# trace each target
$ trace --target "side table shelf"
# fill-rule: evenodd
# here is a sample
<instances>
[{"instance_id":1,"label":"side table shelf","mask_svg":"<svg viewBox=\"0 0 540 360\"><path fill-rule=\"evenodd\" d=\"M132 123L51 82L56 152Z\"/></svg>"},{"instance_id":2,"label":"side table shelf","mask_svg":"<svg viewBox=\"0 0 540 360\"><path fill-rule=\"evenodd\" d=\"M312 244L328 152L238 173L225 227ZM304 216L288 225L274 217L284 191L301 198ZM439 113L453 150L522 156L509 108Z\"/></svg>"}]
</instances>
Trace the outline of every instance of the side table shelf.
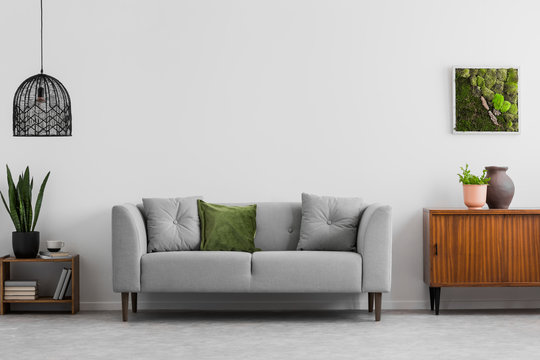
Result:
<instances>
[{"instance_id":1,"label":"side table shelf","mask_svg":"<svg viewBox=\"0 0 540 360\"><path fill-rule=\"evenodd\" d=\"M18 259L13 257L5 256L0 258L0 316L9 313L10 309L10 304L15 303L30 303L41 304L46 303L67 304L71 304L71 308L70 310L72 314L78 313L80 308L79 287L79 254L74 254L71 258L65 259L43 259L39 258L27 259ZM4 300L4 281L10 280L10 268L12 263L53 263L51 262L62 263L70 263L72 271L71 288L71 296L64 299L58 300L52 299L52 297L38 297L38 299L32 300Z\"/></svg>"}]
</instances>

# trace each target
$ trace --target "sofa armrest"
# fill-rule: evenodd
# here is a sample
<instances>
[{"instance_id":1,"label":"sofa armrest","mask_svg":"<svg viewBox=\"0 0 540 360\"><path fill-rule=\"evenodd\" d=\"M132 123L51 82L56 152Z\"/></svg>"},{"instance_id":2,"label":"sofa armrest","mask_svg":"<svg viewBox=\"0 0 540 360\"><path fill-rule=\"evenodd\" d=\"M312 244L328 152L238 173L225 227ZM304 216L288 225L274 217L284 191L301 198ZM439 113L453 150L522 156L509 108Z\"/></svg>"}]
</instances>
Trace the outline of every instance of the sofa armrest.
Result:
<instances>
[{"instance_id":1,"label":"sofa armrest","mask_svg":"<svg viewBox=\"0 0 540 360\"><path fill-rule=\"evenodd\" d=\"M113 274L113 290L116 292L140 292L141 256L147 252L147 239L145 223L142 215L138 208L132 204L125 204L112 207L112 252Z\"/></svg>"},{"instance_id":2,"label":"sofa armrest","mask_svg":"<svg viewBox=\"0 0 540 360\"><path fill-rule=\"evenodd\" d=\"M357 251L361 254L363 267L362 292L389 292L391 288L392 256L392 238L391 207L387 205L377 204L372 204L366 208L361 218L357 238Z\"/></svg>"}]
</instances>

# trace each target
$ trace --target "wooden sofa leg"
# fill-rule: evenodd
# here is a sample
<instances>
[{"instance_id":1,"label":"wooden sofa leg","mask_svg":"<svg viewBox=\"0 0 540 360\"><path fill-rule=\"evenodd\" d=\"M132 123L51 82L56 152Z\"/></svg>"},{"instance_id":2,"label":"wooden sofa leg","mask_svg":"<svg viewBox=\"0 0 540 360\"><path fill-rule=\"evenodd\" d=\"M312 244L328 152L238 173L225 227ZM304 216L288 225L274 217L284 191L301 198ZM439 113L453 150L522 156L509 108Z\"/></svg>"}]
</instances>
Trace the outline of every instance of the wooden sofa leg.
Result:
<instances>
[{"instance_id":1,"label":"wooden sofa leg","mask_svg":"<svg viewBox=\"0 0 540 360\"><path fill-rule=\"evenodd\" d=\"M129 293L127 292L123 292L121 293L122 299L122 321L127 321L128 319L128 309L129 297Z\"/></svg>"},{"instance_id":2,"label":"wooden sofa leg","mask_svg":"<svg viewBox=\"0 0 540 360\"><path fill-rule=\"evenodd\" d=\"M373 301L374 293L370 293L372 292L368 293L368 310L369 312L373 312Z\"/></svg>"},{"instance_id":3,"label":"wooden sofa leg","mask_svg":"<svg viewBox=\"0 0 540 360\"><path fill-rule=\"evenodd\" d=\"M137 293L131 293L131 295L132 309L133 313L137 313Z\"/></svg>"},{"instance_id":4,"label":"wooden sofa leg","mask_svg":"<svg viewBox=\"0 0 540 360\"><path fill-rule=\"evenodd\" d=\"M374 293L375 307L375 321L380 321L381 315L381 309L382 297L382 293Z\"/></svg>"}]
</instances>

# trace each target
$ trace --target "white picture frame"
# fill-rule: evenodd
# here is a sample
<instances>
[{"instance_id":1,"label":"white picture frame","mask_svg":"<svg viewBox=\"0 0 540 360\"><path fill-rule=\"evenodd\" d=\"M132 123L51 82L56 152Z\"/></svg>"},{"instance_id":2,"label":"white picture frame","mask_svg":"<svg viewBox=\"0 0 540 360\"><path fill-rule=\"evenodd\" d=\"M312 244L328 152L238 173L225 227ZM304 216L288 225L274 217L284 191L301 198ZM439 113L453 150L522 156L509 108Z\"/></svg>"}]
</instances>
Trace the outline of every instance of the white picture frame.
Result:
<instances>
[{"instance_id":1,"label":"white picture frame","mask_svg":"<svg viewBox=\"0 0 540 360\"><path fill-rule=\"evenodd\" d=\"M520 79L522 76L522 72L520 66L492 66L488 67L474 66L452 66L452 107L453 111L452 118L453 119L452 126L452 133L456 135L520 135L522 131L521 105L520 92L521 94ZM483 131L467 130L465 131L456 129L458 122L458 113L459 109L456 108L456 83L458 80L456 77L456 71L461 70L461 69L478 70L484 69L489 70L504 69L508 70L513 69L517 70L517 92L516 96L517 98L516 103L517 111L517 131L506 130L502 131ZM488 104L488 107L494 107L490 100L486 100ZM500 126L506 127L506 123ZM494 109L489 109L492 113ZM479 97L479 101L481 101Z\"/></svg>"}]
</instances>

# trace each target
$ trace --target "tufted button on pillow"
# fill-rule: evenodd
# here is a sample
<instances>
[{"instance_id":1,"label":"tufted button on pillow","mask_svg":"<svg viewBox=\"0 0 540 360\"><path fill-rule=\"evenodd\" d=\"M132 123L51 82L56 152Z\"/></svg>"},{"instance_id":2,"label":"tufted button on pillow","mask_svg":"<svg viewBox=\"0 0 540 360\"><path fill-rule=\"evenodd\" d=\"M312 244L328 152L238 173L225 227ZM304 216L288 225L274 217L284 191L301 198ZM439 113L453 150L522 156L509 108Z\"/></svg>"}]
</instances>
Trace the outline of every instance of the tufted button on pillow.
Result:
<instances>
[{"instance_id":1,"label":"tufted button on pillow","mask_svg":"<svg viewBox=\"0 0 540 360\"><path fill-rule=\"evenodd\" d=\"M357 234L360 217L366 206L362 199L358 198L341 198L325 196L319 196L302 193L302 216L300 232L300 239L296 250L350 251L355 251Z\"/></svg>"},{"instance_id":2,"label":"tufted button on pillow","mask_svg":"<svg viewBox=\"0 0 540 360\"><path fill-rule=\"evenodd\" d=\"M291 226L288 230L289 233L293 233L293 229Z\"/></svg>"}]
</instances>

